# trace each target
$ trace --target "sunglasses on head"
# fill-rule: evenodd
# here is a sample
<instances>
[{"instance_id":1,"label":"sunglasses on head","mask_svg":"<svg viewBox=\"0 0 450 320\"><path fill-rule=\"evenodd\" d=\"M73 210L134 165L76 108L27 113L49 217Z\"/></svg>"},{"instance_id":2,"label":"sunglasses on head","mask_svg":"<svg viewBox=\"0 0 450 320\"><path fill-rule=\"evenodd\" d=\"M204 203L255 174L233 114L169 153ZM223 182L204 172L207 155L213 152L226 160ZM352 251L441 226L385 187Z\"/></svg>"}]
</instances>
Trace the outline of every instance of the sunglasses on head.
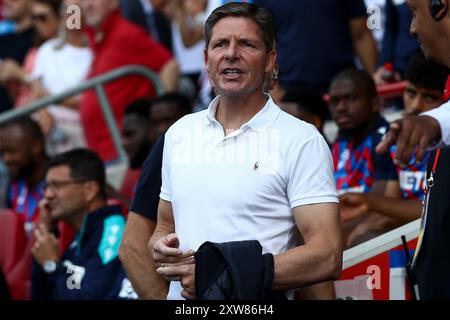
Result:
<instances>
[{"instance_id":1,"label":"sunglasses on head","mask_svg":"<svg viewBox=\"0 0 450 320\"><path fill-rule=\"evenodd\" d=\"M46 22L48 20L49 16L46 14L33 14L31 17L32 20L36 22Z\"/></svg>"}]
</instances>

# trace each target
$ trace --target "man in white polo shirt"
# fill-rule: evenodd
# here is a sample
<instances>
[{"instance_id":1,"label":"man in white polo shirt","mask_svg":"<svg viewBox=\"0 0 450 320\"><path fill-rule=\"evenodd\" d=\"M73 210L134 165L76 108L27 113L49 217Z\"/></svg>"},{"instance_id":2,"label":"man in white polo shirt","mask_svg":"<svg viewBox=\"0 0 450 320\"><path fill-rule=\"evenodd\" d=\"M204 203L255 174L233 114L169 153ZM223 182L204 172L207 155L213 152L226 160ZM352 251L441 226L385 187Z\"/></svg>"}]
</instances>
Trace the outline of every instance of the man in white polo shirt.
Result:
<instances>
[{"instance_id":1,"label":"man in white polo shirt","mask_svg":"<svg viewBox=\"0 0 450 320\"><path fill-rule=\"evenodd\" d=\"M218 94L207 110L186 116L174 124L166 133L163 158L162 181L157 225L149 244L157 272L170 282L167 299L195 299L195 262L192 255L204 241L221 242L248 240L259 240L264 252L274 254L274 267L273 290L289 290L336 278L341 271L342 249L337 196L334 183L331 154L325 141L314 127L283 112L263 91L264 79L274 68L276 57L271 16L266 10L247 3L230 3L215 10L208 19L205 26L206 49L205 62L212 84ZM300 232L305 245L298 246Z\"/></svg>"}]
</instances>

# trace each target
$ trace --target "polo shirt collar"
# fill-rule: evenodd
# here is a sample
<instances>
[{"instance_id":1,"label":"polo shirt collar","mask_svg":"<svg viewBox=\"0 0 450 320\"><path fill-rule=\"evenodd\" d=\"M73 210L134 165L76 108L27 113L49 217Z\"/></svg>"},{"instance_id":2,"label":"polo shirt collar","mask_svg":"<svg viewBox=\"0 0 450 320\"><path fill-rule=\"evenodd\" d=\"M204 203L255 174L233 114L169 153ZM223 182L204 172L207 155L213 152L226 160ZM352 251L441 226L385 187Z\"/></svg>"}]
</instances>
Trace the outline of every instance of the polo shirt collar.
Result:
<instances>
[{"instance_id":1,"label":"polo shirt collar","mask_svg":"<svg viewBox=\"0 0 450 320\"><path fill-rule=\"evenodd\" d=\"M274 102L269 94L265 94L268 99L264 107L248 121L241 126L241 129L248 127L256 131L262 131L268 128L278 117L281 111L281 110ZM210 104L207 110L205 121L205 125L211 125L214 123L219 123L216 118L216 113L219 102L220 96L217 96Z\"/></svg>"}]
</instances>

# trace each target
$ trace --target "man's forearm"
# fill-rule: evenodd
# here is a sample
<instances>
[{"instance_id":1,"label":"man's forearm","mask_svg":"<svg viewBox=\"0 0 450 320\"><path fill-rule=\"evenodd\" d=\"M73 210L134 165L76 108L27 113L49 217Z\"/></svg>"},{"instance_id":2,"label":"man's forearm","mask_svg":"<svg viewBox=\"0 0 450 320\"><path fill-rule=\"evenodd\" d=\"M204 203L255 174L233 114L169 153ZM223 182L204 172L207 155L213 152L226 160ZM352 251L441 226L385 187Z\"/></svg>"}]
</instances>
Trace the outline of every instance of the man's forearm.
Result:
<instances>
[{"instance_id":1,"label":"man's forearm","mask_svg":"<svg viewBox=\"0 0 450 320\"><path fill-rule=\"evenodd\" d=\"M166 298L168 290L167 282L156 272L156 268L152 262L146 245L143 247L136 250L134 247L125 245L124 248L125 254L121 255L121 260L127 272L127 274L134 288L140 299L151 300L161 300Z\"/></svg>"},{"instance_id":2,"label":"man's forearm","mask_svg":"<svg viewBox=\"0 0 450 320\"><path fill-rule=\"evenodd\" d=\"M374 73L378 58L378 53L375 41L370 30L366 26L366 17L360 17L351 20L349 24L350 32L354 48L362 64L366 71L372 74Z\"/></svg>"},{"instance_id":3,"label":"man's forearm","mask_svg":"<svg viewBox=\"0 0 450 320\"><path fill-rule=\"evenodd\" d=\"M140 299L165 299L167 292L167 283L163 278L156 273L156 268L153 263L147 245L150 238L155 228L154 222L133 212L130 212L119 252L120 259L134 288Z\"/></svg>"},{"instance_id":4,"label":"man's forearm","mask_svg":"<svg viewBox=\"0 0 450 320\"><path fill-rule=\"evenodd\" d=\"M177 91L179 87L179 67L176 61L173 59L164 65L159 74L161 82L166 90L167 91L171 92L173 91Z\"/></svg>"},{"instance_id":5,"label":"man's forearm","mask_svg":"<svg viewBox=\"0 0 450 320\"><path fill-rule=\"evenodd\" d=\"M341 270L341 265L342 257L340 253L341 244L317 246L306 245L300 246L274 256L274 267L275 271L272 289L277 290L285 290L309 286L321 282L329 280L334 280L338 278ZM327 251L325 248L329 248Z\"/></svg>"},{"instance_id":6,"label":"man's forearm","mask_svg":"<svg viewBox=\"0 0 450 320\"><path fill-rule=\"evenodd\" d=\"M420 218L421 214L422 206L421 202L418 200L411 200L391 198L384 197L371 194L367 194L367 199L369 206L369 210L374 211L386 216L397 219L403 222L409 222L414 220Z\"/></svg>"},{"instance_id":7,"label":"man's forearm","mask_svg":"<svg viewBox=\"0 0 450 320\"><path fill-rule=\"evenodd\" d=\"M375 72L375 68L378 58L376 45L372 37L368 35L365 35L360 38L354 43L355 50L364 68L368 73L372 74Z\"/></svg>"},{"instance_id":8,"label":"man's forearm","mask_svg":"<svg viewBox=\"0 0 450 320\"><path fill-rule=\"evenodd\" d=\"M328 281L322 282L317 284L301 288L300 291L301 296L301 300L333 300L336 298L334 286L334 281Z\"/></svg>"}]
</instances>

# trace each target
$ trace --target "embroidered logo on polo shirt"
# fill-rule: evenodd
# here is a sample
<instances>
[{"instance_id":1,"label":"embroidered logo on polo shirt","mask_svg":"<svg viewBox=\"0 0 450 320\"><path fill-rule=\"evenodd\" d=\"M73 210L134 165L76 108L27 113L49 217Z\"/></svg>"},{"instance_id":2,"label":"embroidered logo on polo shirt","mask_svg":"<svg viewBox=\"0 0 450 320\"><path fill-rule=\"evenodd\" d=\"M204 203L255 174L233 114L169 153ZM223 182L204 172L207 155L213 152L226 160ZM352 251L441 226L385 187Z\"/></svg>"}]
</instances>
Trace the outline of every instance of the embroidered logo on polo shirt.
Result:
<instances>
[{"instance_id":1,"label":"embroidered logo on polo shirt","mask_svg":"<svg viewBox=\"0 0 450 320\"><path fill-rule=\"evenodd\" d=\"M253 172L259 175L276 175L279 170L279 166L276 166L277 162L274 160L268 159L265 159L261 160L257 160L252 163L252 167L251 167Z\"/></svg>"}]
</instances>

